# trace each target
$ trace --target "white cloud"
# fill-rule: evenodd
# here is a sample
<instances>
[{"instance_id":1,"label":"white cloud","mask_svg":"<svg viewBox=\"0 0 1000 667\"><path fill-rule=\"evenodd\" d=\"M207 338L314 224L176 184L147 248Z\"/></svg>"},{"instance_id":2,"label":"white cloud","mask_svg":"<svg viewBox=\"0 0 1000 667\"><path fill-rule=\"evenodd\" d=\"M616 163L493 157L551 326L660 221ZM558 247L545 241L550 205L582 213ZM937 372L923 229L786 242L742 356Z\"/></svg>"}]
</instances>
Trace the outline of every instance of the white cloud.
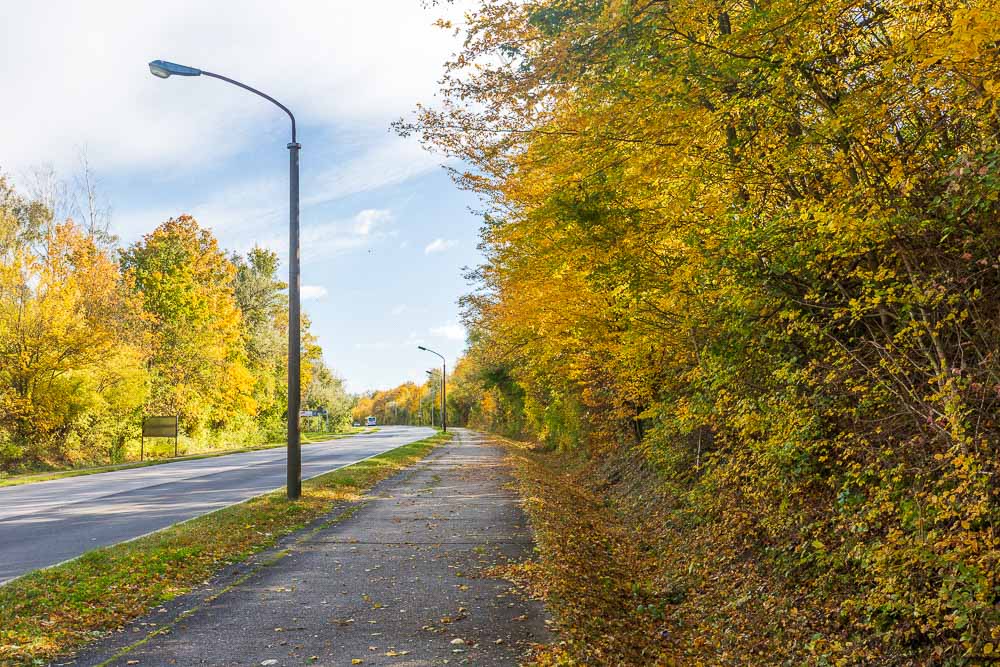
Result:
<instances>
[{"instance_id":1,"label":"white cloud","mask_svg":"<svg viewBox=\"0 0 1000 667\"><path fill-rule=\"evenodd\" d=\"M428 254L446 251L454 247L458 244L458 240L447 240L440 238L433 241L425 247L424 254Z\"/></svg>"},{"instance_id":2,"label":"white cloud","mask_svg":"<svg viewBox=\"0 0 1000 667\"><path fill-rule=\"evenodd\" d=\"M284 184L258 179L237 183L219 189L206 200L173 209L167 207L117 212L113 220L114 228L127 242L143 231L149 232L158 224L170 218L185 214L191 215L203 226L208 228L223 241L224 246L243 252L288 226L287 193Z\"/></svg>"},{"instance_id":3,"label":"white cloud","mask_svg":"<svg viewBox=\"0 0 1000 667\"><path fill-rule=\"evenodd\" d=\"M328 294L327 287L315 285L301 285L301 296L302 300L314 300L323 298Z\"/></svg>"},{"instance_id":4,"label":"white cloud","mask_svg":"<svg viewBox=\"0 0 1000 667\"><path fill-rule=\"evenodd\" d=\"M134 239L142 230L148 231L161 222L184 213L190 214L222 240L225 246L244 253L256 244L285 254L287 250L286 228L288 214L286 184L260 180L254 180L221 189L207 200L179 210L160 209L128 210L116 216L113 222L115 231L127 242ZM350 219L316 224L309 223L312 213L305 210L302 216L302 246L304 255L313 253L307 244L319 242L325 247L340 251L364 245L365 239L376 240L391 235L385 229L394 217L389 209L363 209Z\"/></svg>"},{"instance_id":5,"label":"white cloud","mask_svg":"<svg viewBox=\"0 0 1000 667\"><path fill-rule=\"evenodd\" d=\"M195 164L219 161L244 148L271 142L283 148L288 136L288 118L272 105L230 85L207 77L158 79L149 74L147 62L158 57L225 74L269 93L293 110L302 129L305 161L317 127L382 127L434 93L444 60L458 45L451 32L431 27L437 16L460 17L466 3L426 10L412 0L386 0L370 3L297 2L276 4L273 0L176 0L170 3L105 2L83 3L72 0L54 0L43 3L18 3L4 9L4 38L0 42L0 77L7 91L16 91L18 103L0 108L0 146L4 146L4 170L15 173L29 165L49 160L62 170L72 161L74 148L85 144L96 170L154 168L158 179L170 179ZM400 174L414 167L403 163Z\"/></svg>"},{"instance_id":6,"label":"white cloud","mask_svg":"<svg viewBox=\"0 0 1000 667\"><path fill-rule=\"evenodd\" d=\"M303 263L329 258L335 255L373 245L395 236L395 232L384 228L393 220L392 212L387 209L364 209L350 218L302 226L300 239L301 257ZM272 235L266 238L253 240L256 244L275 251L283 258L287 257L288 241L285 236Z\"/></svg>"},{"instance_id":7,"label":"white cloud","mask_svg":"<svg viewBox=\"0 0 1000 667\"><path fill-rule=\"evenodd\" d=\"M428 152L417 141L394 138L377 144L363 154L339 163L334 167L320 174L310 188L311 194L303 198L303 206L313 206L349 196L399 184L433 170L442 164L442 159Z\"/></svg>"},{"instance_id":8,"label":"white cloud","mask_svg":"<svg viewBox=\"0 0 1000 667\"><path fill-rule=\"evenodd\" d=\"M382 209L366 209L359 212L355 217L354 230L357 235L362 236L368 236L374 228L391 220L392 216L390 211Z\"/></svg>"},{"instance_id":9,"label":"white cloud","mask_svg":"<svg viewBox=\"0 0 1000 667\"><path fill-rule=\"evenodd\" d=\"M461 341L465 340L466 334L464 327L462 325L455 323L450 323L445 325L431 328L430 333L432 336L444 338L451 340Z\"/></svg>"}]
</instances>

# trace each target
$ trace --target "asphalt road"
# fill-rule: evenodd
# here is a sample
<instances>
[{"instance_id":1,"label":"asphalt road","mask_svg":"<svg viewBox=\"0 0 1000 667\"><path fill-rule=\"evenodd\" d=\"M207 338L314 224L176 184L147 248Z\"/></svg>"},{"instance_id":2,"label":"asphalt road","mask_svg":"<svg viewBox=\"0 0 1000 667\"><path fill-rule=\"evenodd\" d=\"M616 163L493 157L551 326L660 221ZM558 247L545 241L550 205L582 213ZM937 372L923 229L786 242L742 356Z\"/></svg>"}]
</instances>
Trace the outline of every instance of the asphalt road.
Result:
<instances>
[{"instance_id":1,"label":"asphalt road","mask_svg":"<svg viewBox=\"0 0 1000 667\"><path fill-rule=\"evenodd\" d=\"M40 567L51 566L95 548L127 540L285 486L285 448L273 449L69 478L0 489L0 584ZM434 434L431 428L390 426L367 434L302 447L302 477L307 479Z\"/></svg>"}]
</instances>

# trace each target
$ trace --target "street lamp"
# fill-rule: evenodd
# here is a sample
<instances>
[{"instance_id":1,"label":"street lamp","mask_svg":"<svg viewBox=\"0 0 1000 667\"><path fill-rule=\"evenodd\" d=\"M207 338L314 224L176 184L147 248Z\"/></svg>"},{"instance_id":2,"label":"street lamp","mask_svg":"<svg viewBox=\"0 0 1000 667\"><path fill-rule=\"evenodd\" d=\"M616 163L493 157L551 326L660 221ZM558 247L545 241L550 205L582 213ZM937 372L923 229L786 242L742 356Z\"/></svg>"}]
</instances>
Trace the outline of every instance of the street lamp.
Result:
<instances>
[{"instance_id":1,"label":"street lamp","mask_svg":"<svg viewBox=\"0 0 1000 667\"><path fill-rule=\"evenodd\" d=\"M290 160L289 272L288 380L287 471L287 494L289 499L298 499L301 494L301 457L299 423L300 401L300 356L301 352L300 327L299 179L299 152L301 145L297 143L295 118L289 109L267 94L227 77L206 71L161 60L155 60L149 63L150 72L155 76L165 79L171 76L205 76L222 80L251 92L269 101L284 111L291 119L291 142L287 144Z\"/></svg>"},{"instance_id":2,"label":"street lamp","mask_svg":"<svg viewBox=\"0 0 1000 667\"><path fill-rule=\"evenodd\" d=\"M434 404L433 387L431 387L430 414L430 425L433 427L435 423L434 414ZM430 370L424 371L428 377L428 382L432 382L434 373Z\"/></svg>"},{"instance_id":3,"label":"street lamp","mask_svg":"<svg viewBox=\"0 0 1000 667\"><path fill-rule=\"evenodd\" d=\"M423 346L418 346L418 349L424 351L437 355L442 361L442 420L443 432L447 431L446 393L446 361L444 356L437 352Z\"/></svg>"}]
</instances>

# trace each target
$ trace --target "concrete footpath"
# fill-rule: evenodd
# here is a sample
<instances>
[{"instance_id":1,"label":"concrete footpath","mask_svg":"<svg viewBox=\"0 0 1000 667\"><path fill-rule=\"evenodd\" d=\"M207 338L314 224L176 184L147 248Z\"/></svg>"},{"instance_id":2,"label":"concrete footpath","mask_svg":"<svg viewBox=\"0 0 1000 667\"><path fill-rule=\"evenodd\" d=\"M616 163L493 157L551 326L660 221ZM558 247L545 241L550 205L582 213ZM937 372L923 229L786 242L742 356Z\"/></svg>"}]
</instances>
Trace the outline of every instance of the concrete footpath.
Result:
<instances>
[{"instance_id":1,"label":"concrete footpath","mask_svg":"<svg viewBox=\"0 0 1000 667\"><path fill-rule=\"evenodd\" d=\"M439 665L518 665L533 644L550 641L541 604L523 599L508 581L485 577L484 568L530 557L533 543L517 494L508 487L501 452L480 435L459 429L455 439L409 470L376 486L364 501L347 510L349 516L326 527L294 536L252 562L229 569L213 582L135 622L65 664L80 665L392 665L400 667Z\"/></svg>"}]
</instances>

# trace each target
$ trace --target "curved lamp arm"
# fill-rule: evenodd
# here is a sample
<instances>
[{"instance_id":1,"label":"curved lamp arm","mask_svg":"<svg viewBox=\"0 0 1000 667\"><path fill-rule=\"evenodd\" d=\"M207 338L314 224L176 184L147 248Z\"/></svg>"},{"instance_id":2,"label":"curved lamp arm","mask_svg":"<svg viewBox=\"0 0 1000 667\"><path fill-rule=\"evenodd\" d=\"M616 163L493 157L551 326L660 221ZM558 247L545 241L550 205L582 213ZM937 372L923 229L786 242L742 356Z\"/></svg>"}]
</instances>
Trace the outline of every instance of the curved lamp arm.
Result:
<instances>
[{"instance_id":1,"label":"curved lamp arm","mask_svg":"<svg viewBox=\"0 0 1000 667\"><path fill-rule=\"evenodd\" d=\"M222 80L251 92L269 101L284 111L290 117L292 134L291 143L296 144L296 122L293 114L287 107L265 93L252 87L225 76L199 69L161 60L153 60L149 65L151 73L160 78L167 78L173 75L182 76L198 76L202 75Z\"/></svg>"},{"instance_id":2,"label":"curved lamp arm","mask_svg":"<svg viewBox=\"0 0 1000 667\"><path fill-rule=\"evenodd\" d=\"M291 143L297 143L296 138L296 122L294 116L290 110L285 106L272 97L252 87L227 77L203 70L201 74L222 80L242 88L259 96L271 102L285 112L289 117L291 121Z\"/></svg>"},{"instance_id":3,"label":"curved lamp arm","mask_svg":"<svg viewBox=\"0 0 1000 667\"><path fill-rule=\"evenodd\" d=\"M423 346L418 346L418 349L429 352L438 356L444 362L446 361L444 356L437 352Z\"/></svg>"}]
</instances>

